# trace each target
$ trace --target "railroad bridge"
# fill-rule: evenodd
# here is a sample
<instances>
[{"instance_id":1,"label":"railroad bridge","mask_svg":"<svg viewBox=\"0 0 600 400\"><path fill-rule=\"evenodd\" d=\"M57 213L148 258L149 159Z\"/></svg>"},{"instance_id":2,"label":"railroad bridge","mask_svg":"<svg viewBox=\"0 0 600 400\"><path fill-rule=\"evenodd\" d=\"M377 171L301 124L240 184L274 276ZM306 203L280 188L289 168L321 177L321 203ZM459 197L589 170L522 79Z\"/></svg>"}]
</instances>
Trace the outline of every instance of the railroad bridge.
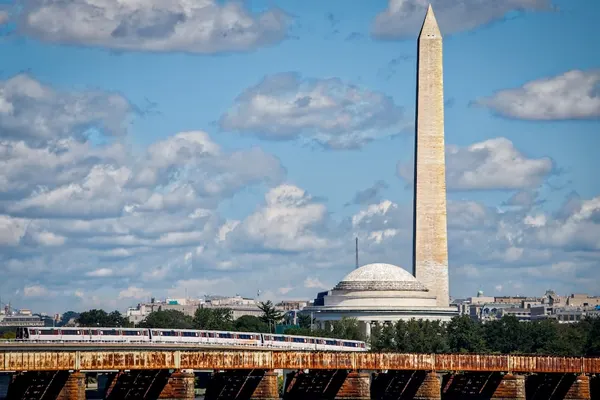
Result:
<instances>
[{"instance_id":1,"label":"railroad bridge","mask_svg":"<svg viewBox=\"0 0 600 400\"><path fill-rule=\"evenodd\" d=\"M264 400L285 399L343 399L347 400L388 399L417 399L421 400L456 399L581 400L600 399L600 358L584 358L496 355L367 353L339 353L215 349L173 349L89 348L29 349L25 347L17 349L0 349L0 371L8 382L7 399L64 400L82 400L86 398L86 374L100 373L108 381L99 398L119 400L132 399L158 399L193 400L195 381L205 388L205 400L260 399ZM277 372L284 372L283 390L279 389Z\"/></svg>"}]
</instances>

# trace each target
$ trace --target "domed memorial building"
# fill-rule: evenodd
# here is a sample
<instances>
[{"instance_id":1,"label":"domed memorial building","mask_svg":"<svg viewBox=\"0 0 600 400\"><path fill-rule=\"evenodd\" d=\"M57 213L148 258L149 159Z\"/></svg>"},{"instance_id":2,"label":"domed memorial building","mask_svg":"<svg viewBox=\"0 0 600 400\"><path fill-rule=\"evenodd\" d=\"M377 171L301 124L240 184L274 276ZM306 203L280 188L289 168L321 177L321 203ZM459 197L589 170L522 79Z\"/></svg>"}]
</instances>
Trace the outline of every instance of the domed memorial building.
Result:
<instances>
[{"instance_id":1,"label":"domed memorial building","mask_svg":"<svg viewBox=\"0 0 600 400\"><path fill-rule=\"evenodd\" d=\"M367 264L354 270L345 277L331 291L319 293L312 306L304 309L304 312L312 312L317 324L320 328L325 328L327 321L339 320L344 317L355 318L361 322L365 334L369 336L372 323L394 322L398 320L422 319L437 320L449 320L458 313L455 307L437 307L437 297L412 275L403 268L389 264L381 263Z\"/></svg>"},{"instance_id":2,"label":"domed memorial building","mask_svg":"<svg viewBox=\"0 0 600 400\"><path fill-rule=\"evenodd\" d=\"M446 198L444 140L444 111L442 57L442 37L430 5L418 39L417 76L417 105L415 143L415 158L413 242L413 274L398 266L382 263L368 264L352 271L330 291L319 293L312 306L305 308L302 312L311 313L320 327L325 327L328 321L334 321L346 317L355 318L361 321L368 337L372 323L414 319L449 320L458 314L458 308L449 306Z\"/></svg>"}]
</instances>

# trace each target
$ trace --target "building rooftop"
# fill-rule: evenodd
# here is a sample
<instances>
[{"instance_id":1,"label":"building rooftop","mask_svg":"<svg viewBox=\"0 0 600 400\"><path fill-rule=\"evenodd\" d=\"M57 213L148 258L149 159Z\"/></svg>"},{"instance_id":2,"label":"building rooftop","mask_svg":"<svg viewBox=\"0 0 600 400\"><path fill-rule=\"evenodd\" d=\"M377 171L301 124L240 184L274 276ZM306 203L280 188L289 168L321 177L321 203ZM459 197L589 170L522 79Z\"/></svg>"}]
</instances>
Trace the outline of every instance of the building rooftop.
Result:
<instances>
[{"instance_id":1,"label":"building rooftop","mask_svg":"<svg viewBox=\"0 0 600 400\"><path fill-rule=\"evenodd\" d=\"M345 276L342 281L338 283L334 289L339 290L387 291L427 291L426 287L407 271L400 267L394 265L382 263L375 263L362 266Z\"/></svg>"}]
</instances>

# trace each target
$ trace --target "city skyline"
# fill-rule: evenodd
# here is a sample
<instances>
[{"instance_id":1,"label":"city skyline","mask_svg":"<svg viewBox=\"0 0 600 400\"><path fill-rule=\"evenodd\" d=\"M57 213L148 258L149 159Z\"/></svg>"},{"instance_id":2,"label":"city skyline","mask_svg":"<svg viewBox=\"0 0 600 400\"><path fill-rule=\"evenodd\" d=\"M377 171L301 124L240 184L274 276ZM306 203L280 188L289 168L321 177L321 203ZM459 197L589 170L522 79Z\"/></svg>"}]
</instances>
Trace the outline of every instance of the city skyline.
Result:
<instances>
[{"instance_id":1,"label":"city skyline","mask_svg":"<svg viewBox=\"0 0 600 400\"><path fill-rule=\"evenodd\" d=\"M91 0L64 2L31 2L22 10L10 2L0 4L0 47L5 55L0 78L0 262L2 298L20 306L51 313L73 308L121 308L149 297L214 294L253 296L260 289L264 299L308 299L332 286L355 267L354 238L359 237L359 264L388 260L410 271L412 264L412 180L417 36L428 4L417 0L288 4L261 0L242 3L202 1L204 8L190 8L188 2L157 3L153 9L117 8L115 0L106 1L91 15ZM600 146L600 53L600 38L588 34L600 12L600 4L594 1L502 0L491 10L472 0L431 1L444 38L444 79L450 296L468 297L480 289L492 296L539 293L551 288L564 295L577 292L600 293L600 180L594 178L596 149Z\"/></svg>"}]
</instances>

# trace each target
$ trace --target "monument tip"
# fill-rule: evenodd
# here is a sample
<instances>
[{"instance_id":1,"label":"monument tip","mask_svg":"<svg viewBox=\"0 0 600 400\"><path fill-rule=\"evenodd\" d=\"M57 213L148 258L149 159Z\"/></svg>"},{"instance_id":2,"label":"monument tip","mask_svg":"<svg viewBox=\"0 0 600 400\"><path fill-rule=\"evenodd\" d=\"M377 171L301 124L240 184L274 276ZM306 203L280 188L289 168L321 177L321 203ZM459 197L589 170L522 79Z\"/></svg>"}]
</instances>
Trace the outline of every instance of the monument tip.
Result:
<instances>
[{"instance_id":1,"label":"monument tip","mask_svg":"<svg viewBox=\"0 0 600 400\"><path fill-rule=\"evenodd\" d=\"M419 39L441 39L442 37L431 3L430 3L427 10L421 30L419 37Z\"/></svg>"}]
</instances>

